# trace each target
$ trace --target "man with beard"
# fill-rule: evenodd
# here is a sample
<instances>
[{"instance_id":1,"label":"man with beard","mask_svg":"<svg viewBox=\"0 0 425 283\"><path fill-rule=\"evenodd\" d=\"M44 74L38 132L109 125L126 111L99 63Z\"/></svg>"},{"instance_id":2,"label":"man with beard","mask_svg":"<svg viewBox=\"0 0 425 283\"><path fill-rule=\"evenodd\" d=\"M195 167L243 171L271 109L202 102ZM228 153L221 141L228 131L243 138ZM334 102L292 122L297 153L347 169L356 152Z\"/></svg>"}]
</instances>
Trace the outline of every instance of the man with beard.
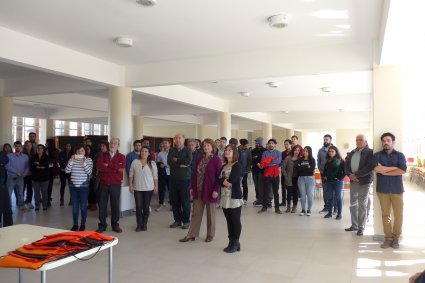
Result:
<instances>
[{"instance_id":1,"label":"man with beard","mask_svg":"<svg viewBox=\"0 0 425 283\"><path fill-rule=\"evenodd\" d=\"M281 183L282 197L282 201L280 205L281 206L286 207L287 193L287 188L285 184L285 177L283 171L283 161L284 161L286 157L290 156L292 142L290 139L286 139L284 142L284 146L285 150L283 151L282 152L282 161L280 165L281 167L282 172L281 175Z\"/></svg>"},{"instance_id":2,"label":"man with beard","mask_svg":"<svg viewBox=\"0 0 425 283\"><path fill-rule=\"evenodd\" d=\"M402 175L406 172L407 167L405 157L403 153L399 152L394 149L395 137L392 133L383 133L381 139L383 150L375 153L373 157L373 164L377 177L376 191L378 196L381 208L385 240L381 247L385 249L391 247L395 249L399 249L399 239L402 232L403 214L403 192L404 192ZM394 217L393 226L391 219L391 209L392 207Z\"/></svg>"},{"instance_id":3,"label":"man with beard","mask_svg":"<svg viewBox=\"0 0 425 283\"><path fill-rule=\"evenodd\" d=\"M325 134L323 138L323 147L319 149L317 156L317 165L321 175L321 182L323 190L324 208L319 212L322 213L327 213L329 209L328 206L327 202L328 198L328 194L325 181L324 178L324 167L326 163L327 157L327 152L329 148L332 144L331 142L332 140L332 136L328 134Z\"/></svg>"},{"instance_id":4,"label":"man with beard","mask_svg":"<svg viewBox=\"0 0 425 283\"><path fill-rule=\"evenodd\" d=\"M263 175L264 169L260 168L259 165L260 164L263 152L267 150L263 146L264 139L261 137L259 137L255 139L255 148L251 150L253 151L251 152L252 158L252 175L255 187L256 197L256 199L253 204L257 207L262 207L262 201L263 197L262 196L264 188L264 179ZM271 200L270 198L269 203Z\"/></svg>"}]
</instances>

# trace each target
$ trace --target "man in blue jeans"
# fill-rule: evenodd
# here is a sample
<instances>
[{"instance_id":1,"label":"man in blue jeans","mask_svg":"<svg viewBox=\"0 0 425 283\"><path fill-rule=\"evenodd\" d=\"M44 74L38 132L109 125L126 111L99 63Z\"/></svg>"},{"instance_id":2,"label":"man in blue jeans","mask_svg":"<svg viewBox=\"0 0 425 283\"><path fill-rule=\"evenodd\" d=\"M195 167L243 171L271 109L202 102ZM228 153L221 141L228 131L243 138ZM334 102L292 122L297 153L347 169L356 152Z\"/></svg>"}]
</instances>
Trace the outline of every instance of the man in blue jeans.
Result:
<instances>
[{"instance_id":1,"label":"man in blue jeans","mask_svg":"<svg viewBox=\"0 0 425 283\"><path fill-rule=\"evenodd\" d=\"M328 134L325 134L323 138L323 147L319 149L317 156L317 166L320 172L321 176L321 182L323 190L324 208L319 212L322 213L327 213L329 209L327 205L328 196L327 194L327 190L324 179L324 168L326 161L327 157L327 152L329 148L332 144L332 136Z\"/></svg>"},{"instance_id":2,"label":"man in blue jeans","mask_svg":"<svg viewBox=\"0 0 425 283\"><path fill-rule=\"evenodd\" d=\"M184 146L185 136L179 133L174 138L174 147L170 150L167 158L167 162L170 167L170 194L172 205L174 222L168 227L174 228L182 226L182 229L188 229L190 224L190 192L191 172L192 152L190 148Z\"/></svg>"}]
</instances>

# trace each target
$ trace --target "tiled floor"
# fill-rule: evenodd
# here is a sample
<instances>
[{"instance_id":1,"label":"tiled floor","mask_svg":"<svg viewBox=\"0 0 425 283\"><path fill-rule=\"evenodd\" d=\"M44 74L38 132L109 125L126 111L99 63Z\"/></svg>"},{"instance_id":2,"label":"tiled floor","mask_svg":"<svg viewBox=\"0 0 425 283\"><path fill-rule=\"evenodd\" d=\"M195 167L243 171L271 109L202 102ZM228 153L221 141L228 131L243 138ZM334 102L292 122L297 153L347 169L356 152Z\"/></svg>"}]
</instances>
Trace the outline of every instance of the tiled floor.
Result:
<instances>
[{"instance_id":1,"label":"tiled floor","mask_svg":"<svg viewBox=\"0 0 425 283\"><path fill-rule=\"evenodd\" d=\"M184 237L187 230L167 228L172 221L172 213L167 209L152 213L147 232L134 233L135 215L124 217L120 222L124 232L118 235L110 231L106 233L119 237L119 243L114 250L114 282L186 282L218 283L237 282L334 283L357 282L408 282L409 275L425 268L425 220L423 216L423 208L425 201L425 191L415 185L406 182L404 236L399 250L381 250L379 243L372 240L372 227L369 223L364 237L358 237L355 233L343 231L350 225L347 194L346 196L342 220L326 219L317 212L322 206L322 200L316 199L312 217L289 214L277 215L271 209L266 213L260 215L256 213L258 209L249 204L243 208L242 225L241 252L233 254L225 254L222 250L227 243L226 226L222 213L218 211L216 238L210 243L205 243L205 222L201 230L202 237L193 242L181 243L177 240ZM107 252L102 252L90 261L72 263L47 273L48 282L107 282ZM71 228L71 208L67 206L60 207L56 197L52 208L46 212L16 212L14 216L16 223L25 223L67 229ZM0 269L0 283L17 282L17 270ZM40 278L38 272L24 271L24 282L39 282ZM94 229L97 225L97 213L89 212L88 227Z\"/></svg>"}]
</instances>

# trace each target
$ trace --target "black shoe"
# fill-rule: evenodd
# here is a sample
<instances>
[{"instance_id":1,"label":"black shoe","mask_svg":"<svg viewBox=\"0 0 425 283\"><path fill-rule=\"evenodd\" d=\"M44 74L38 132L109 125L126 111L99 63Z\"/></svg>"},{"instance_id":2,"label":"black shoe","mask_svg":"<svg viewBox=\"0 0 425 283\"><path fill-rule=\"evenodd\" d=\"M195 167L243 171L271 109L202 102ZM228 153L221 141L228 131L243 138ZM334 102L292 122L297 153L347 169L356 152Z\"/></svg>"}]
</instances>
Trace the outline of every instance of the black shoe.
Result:
<instances>
[{"instance_id":1,"label":"black shoe","mask_svg":"<svg viewBox=\"0 0 425 283\"><path fill-rule=\"evenodd\" d=\"M323 208L320 212L319 210L319 213L328 213L328 209L327 208Z\"/></svg>"},{"instance_id":2,"label":"black shoe","mask_svg":"<svg viewBox=\"0 0 425 283\"><path fill-rule=\"evenodd\" d=\"M353 228L351 225L350 227L345 229L345 231L349 232L350 231L357 231L358 229L357 228Z\"/></svg>"},{"instance_id":3,"label":"black shoe","mask_svg":"<svg viewBox=\"0 0 425 283\"><path fill-rule=\"evenodd\" d=\"M339 214L334 218L337 220L343 219L342 218L341 214Z\"/></svg>"},{"instance_id":4,"label":"black shoe","mask_svg":"<svg viewBox=\"0 0 425 283\"><path fill-rule=\"evenodd\" d=\"M106 227L97 227L99 228L95 231L98 233L102 233L106 231Z\"/></svg>"},{"instance_id":5,"label":"black shoe","mask_svg":"<svg viewBox=\"0 0 425 283\"><path fill-rule=\"evenodd\" d=\"M331 215L333 214L329 213L325 215L324 218L330 218L333 216Z\"/></svg>"},{"instance_id":6,"label":"black shoe","mask_svg":"<svg viewBox=\"0 0 425 283\"><path fill-rule=\"evenodd\" d=\"M43 207L43 211L47 211L48 208L47 207Z\"/></svg>"},{"instance_id":7,"label":"black shoe","mask_svg":"<svg viewBox=\"0 0 425 283\"><path fill-rule=\"evenodd\" d=\"M71 229L69 230L74 231L78 231L79 228L78 225L73 225Z\"/></svg>"},{"instance_id":8,"label":"black shoe","mask_svg":"<svg viewBox=\"0 0 425 283\"><path fill-rule=\"evenodd\" d=\"M171 228L175 228L181 226L181 223L174 221L176 222L174 222L170 225L168 226Z\"/></svg>"},{"instance_id":9,"label":"black shoe","mask_svg":"<svg viewBox=\"0 0 425 283\"><path fill-rule=\"evenodd\" d=\"M118 226L120 225L115 225L117 226L112 227L112 230L117 233L122 233L122 229Z\"/></svg>"},{"instance_id":10,"label":"black shoe","mask_svg":"<svg viewBox=\"0 0 425 283\"><path fill-rule=\"evenodd\" d=\"M142 225L141 230L142 231L147 231L147 225Z\"/></svg>"},{"instance_id":11,"label":"black shoe","mask_svg":"<svg viewBox=\"0 0 425 283\"><path fill-rule=\"evenodd\" d=\"M140 232L141 230L141 226L137 226L137 229L136 227L135 232Z\"/></svg>"},{"instance_id":12,"label":"black shoe","mask_svg":"<svg viewBox=\"0 0 425 283\"><path fill-rule=\"evenodd\" d=\"M86 229L85 225L81 224L79 228L79 231L85 231L85 227Z\"/></svg>"},{"instance_id":13,"label":"black shoe","mask_svg":"<svg viewBox=\"0 0 425 283\"><path fill-rule=\"evenodd\" d=\"M363 229L362 231L361 229L357 231L357 236L363 236Z\"/></svg>"},{"instance_id":14,"label":"black shoe","mask_svg":"<svg viewBox=\"0 0 425 283\"><path fill-rule=\"evenodd\" d=\"M224 251L228 253L233 253L237 251L240 251L240 243L237 241L233 242L232 242L231 246L226 250Z\"/></svg>"}]
</instances>

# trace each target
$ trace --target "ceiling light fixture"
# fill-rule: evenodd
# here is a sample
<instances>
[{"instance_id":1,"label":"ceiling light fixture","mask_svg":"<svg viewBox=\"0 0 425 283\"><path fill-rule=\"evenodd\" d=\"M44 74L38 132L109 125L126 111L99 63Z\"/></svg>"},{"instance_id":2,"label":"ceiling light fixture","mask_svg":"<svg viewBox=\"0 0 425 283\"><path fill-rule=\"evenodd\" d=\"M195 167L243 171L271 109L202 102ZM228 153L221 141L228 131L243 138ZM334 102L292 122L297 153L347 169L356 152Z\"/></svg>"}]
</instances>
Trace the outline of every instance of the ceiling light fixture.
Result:
<instances>
[{"instance_id":1,"label":"ceiling light fixture","mask_svg":"<svg viewBox=\"0 0 425 283\"><path fill-rule=\"evenodd\" d=\"M136 4L137 3L143 6L147 7L151 7L157 4L155 3L158 1L154 0L136 0Z\"/></svg>"},{"instance_id":2,"label":"ceiling light fixture","mask_svg":"<svg viewBox=\"0 0 425 283\"><path fill-rule=\"evenodd\" d=\"M270 26L274 28L279 28L279 29L287 27L289 23L289 19L288 15L284 14L277 14L279 15L275 15L271 16L267 19L269 23Z\"/></svg>"},{"instance_id":3,"label":"ceiling light fixture","mask_svg":"<svg viewBox=\"0 0 425 283\"><path fill-rule=\"evenodd\" d=\"M239 92L240 95L244 97L250 97L250 92Z\"/></svg>"},{"instance_id":4,"label":"ceiling light fixture","mask_svg":"<svg viewBox=\"0 0 425 283\"><path fill-rule=\"evenodd\" d=\"M133 39L128 37L116 37L114 40L114 41L118 46L123 47L131 47L133 44Z\"/></svg>"},{"instance_id":5,"label":"ceiling light fixture","mask_svg":"<svg viewBox=\"0 0 425 283\"><path fill-rule=\"evenodd\" d=\"M268 82L266 83L269 87L273 88L277 88L281 85L280 84L279 82Z\"/></svg>"},{"instance_id":6,"label":"ceiling light fixture","mask_svg":"<svg viewBox=\"0 0 425 283\"><path fill-rule=\"evenodd\" d=\"M320 88L323 93L330 93L331 92L330 87L322 87Z\"/></svg>"},{"instance_id":7,"label":"ceiling light fixture","mask_svg":"<svg viewBox=\"0 0 425 283\"><path fill-rule=\"evenodd\" d=\"M288 114L290 112L288 111L282 111L283 114Z\"/></svg>"}]
</instances>

